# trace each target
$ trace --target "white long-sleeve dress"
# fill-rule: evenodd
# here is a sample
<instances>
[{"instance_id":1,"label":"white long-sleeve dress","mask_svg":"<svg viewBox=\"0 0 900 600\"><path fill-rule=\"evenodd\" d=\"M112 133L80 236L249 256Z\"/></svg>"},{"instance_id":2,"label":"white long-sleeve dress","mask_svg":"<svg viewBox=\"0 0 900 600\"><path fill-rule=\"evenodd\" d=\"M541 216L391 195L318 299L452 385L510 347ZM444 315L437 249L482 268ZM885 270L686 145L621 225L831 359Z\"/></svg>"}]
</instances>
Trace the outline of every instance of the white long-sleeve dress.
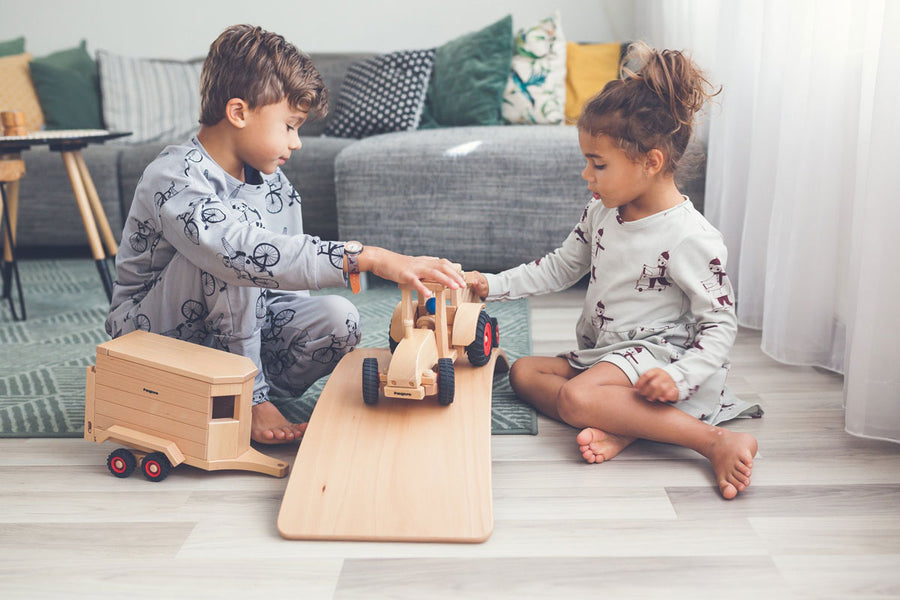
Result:
<instances>
[{"instance_id":1,"label":"white long-sleeve dress","mask_svg":"<svg viewBox=\"0 0 900 600\"><path fill-rule=\"evenodd\" d=\"M566 289L590 274L583 310L576 327L578 348L564 355L575 368L586 369L603 360L618 365L633 381L650 368L661 367L675 380L680 396L675 406L712 425L739 416L762 416L761 407L739 400L724 387L729 365L728 355L736 336L735 296L725 269L727 251L720 234L686 199L678 206L635 221L622 221L617 210L604 207L599 199L592 199L584 209L582 217L561 246L543 258L499 273L486 275L490 291L489 300L512 299Z\"/></svg>"}]
</instances>

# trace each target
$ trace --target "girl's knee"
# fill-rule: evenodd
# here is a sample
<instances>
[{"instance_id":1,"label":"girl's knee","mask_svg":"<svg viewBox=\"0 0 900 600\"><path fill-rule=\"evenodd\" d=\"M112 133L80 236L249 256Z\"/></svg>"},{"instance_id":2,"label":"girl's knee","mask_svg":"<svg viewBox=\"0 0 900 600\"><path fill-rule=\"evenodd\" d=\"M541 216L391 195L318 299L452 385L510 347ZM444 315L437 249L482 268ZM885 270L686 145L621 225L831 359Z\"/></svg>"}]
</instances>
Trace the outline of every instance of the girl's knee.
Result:
<instances>
[{"instance_id":1,"label":"girl's knee","mask_svg":"<svg viewBox=\"0 0 900 600\"><path fill-rule=\"evenodd\" d=\"M519 395L522 390L529 389L531 379L537 371L535 363L534 357L527 356L517 359L510 368L509 377L510 386Z\"/></svg>"},{"instance_id":2,"label":"girl's knee","mask_svg":"<svg viewBox=\"0 0 900 600\"><path fill-rule=\"evenodd\" d=\"M511 365L508 376L510 384L514 391L518 391L522 384L522 380L528 370L523 362L527 358L520 358Z\"/></svg>"},{"instance_id":3,"label":"girl's knee","mask_svg":"<svg viewBox=\"0 0 900 600\"><path fill-rule=\"evenodd\" d=\"M557 410L561 419L567 423L574 426L581 426L586 403L590 401L588 395L588 391L585 386L571 380L562 385L558 393L557 400Z\"/></svg>"}]
</instances>

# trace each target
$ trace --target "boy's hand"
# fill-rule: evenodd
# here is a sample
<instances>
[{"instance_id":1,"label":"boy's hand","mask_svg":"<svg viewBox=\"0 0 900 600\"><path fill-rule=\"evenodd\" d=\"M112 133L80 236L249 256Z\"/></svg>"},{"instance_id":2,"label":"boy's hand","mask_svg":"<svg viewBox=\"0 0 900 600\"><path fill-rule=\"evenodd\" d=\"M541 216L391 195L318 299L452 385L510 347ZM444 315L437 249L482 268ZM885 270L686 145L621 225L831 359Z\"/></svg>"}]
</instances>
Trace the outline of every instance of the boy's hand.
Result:
<instances>
[{"instance_id":1,"label":"boy's hand","mask_svg":"<svg viewBox=\"0 0 900 600\"><path fill-rule=\"evenodd\" d=\"M441 284L452 289L460 289L466 287L466 282L458 267L446 259L425 256L413 257L397 253L378 247L366 246L359 258L360 270L373 272L377 276L402 284L412 285L414 289L425 297L431 296L431 292L422 284L422 280Z\"/></svg>"},{"instance_id":2,"label":"boy's hand","mask_svg":"<svg viewBox=\"0 0 900 600\"><path fill-rule=\"evenodd\" d=\"M634 384L634 390L649 401L668 402L677 402L679 398L678 390L674 380L666 371L660 368L653 368L643 374Z\"/></svg>"},{"instance_id":3,"label":"boy's hand","mask_svg":"<svg viewBox=\"0 0 900 600\"><path fill-rule=\"evenodd\" d=\"M483 299L489 295L489 285L484 275L477 271L473 271L468 272L472 280L471 287L472 291L480 298Z\"/></svg>"}]
</instances>

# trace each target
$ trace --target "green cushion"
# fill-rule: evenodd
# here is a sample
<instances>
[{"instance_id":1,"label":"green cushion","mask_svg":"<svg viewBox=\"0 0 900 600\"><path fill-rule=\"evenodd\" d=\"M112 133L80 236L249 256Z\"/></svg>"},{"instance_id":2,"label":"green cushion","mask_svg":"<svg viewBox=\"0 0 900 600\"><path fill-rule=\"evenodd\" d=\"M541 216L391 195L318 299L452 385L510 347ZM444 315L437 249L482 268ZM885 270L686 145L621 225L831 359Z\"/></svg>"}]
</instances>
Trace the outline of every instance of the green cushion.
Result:
<instances>
[{"instance_id":1,"label":"green cushion","mask_svg":"<svg viewBox=\"0 0 900 600\"><path fill-rule=\"evenodd\" d=\"M98 129L103 128L99 86L99 77L96 65L86 50L86 44L83 40L78 47L56 52L47 56L34 59L30 64L32 78L44 116L47 129Z\"/></svg>"},{"instance_id":2,"label":"green cushion","mask_svg":"<svg viewBox=\"0 0 900 600\"><path fill-rule=\"evenodd\" d=\"M0 56L7 56L21 54L25 52L25 37L19 37L11 40L0 41Z\"/></svg>"},{"instance_id":3,"label":"green cushion","mask_svg":"<svg viewBox=\"0 0 900 600\"><path fill-rule=\"evenodd\" d=\"M509 76L513 50L513 37L512 16L508 16L479 31L467 34L450 41L435 50L435 60L425 104L421 128L446 126L489 125L500 124L502 96Z\"/></svg>"}]
</instances>

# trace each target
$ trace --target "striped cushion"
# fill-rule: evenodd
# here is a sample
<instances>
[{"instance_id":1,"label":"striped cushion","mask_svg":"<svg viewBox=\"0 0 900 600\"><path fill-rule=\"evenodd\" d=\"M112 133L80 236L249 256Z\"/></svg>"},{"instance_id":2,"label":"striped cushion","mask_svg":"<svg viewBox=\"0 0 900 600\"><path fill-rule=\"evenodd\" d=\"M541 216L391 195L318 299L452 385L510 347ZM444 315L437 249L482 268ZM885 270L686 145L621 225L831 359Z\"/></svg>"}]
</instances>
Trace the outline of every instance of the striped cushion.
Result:
<instances>
[{"instance_id":1,"label":"striped cushion","mask_svg":"<svg viewBox=\"0 0 900 600\"><path fill-rule=\"evenodd\" d=\"M132 58L121 56L99 49L98 58L103 104L103 114L106 127L112 131L131 131L132 135L122 139L122 143L133 144L148 142L175 142L188 138L199 129L200 99L200 75L203 59L184 62L180 61Z\"/></svg>"}]
</instances>

